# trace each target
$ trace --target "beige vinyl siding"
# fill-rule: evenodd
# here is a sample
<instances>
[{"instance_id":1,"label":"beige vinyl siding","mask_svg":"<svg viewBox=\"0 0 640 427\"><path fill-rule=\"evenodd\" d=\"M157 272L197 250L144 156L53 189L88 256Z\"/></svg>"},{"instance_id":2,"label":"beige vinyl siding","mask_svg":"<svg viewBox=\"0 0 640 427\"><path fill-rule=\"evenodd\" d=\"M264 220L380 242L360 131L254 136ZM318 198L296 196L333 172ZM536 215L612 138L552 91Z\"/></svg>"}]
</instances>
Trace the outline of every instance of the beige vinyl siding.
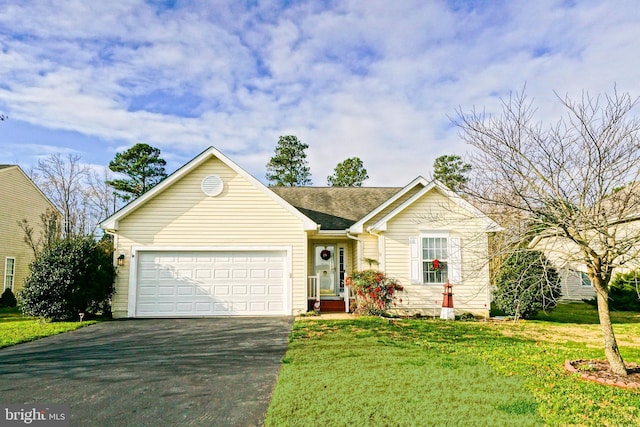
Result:
<instances>
[{"instance_id":1,"label":"beige vinyl siding","mask_svg":"<svg viewBox=\"0 0 640 427\"><path fill-rule=\"evenodd\" d=\"M379 220L384 217L413 196L422 190L425 187L422 185L416 185L408 191L397 200L382 210L368 221L365 225L365 228L370 225L374 224Z\"/></svg>"},{"instance_id":2,"label":"beige vinyl siding","mask_svg":"<svg viewBox=\"0 0 640 427\"><path fill-rule=\"evenodd\" d=\"M431 313L434 307L439 308L442 303L443 285L410 284L410 261L409 238L419 236L421 231L447 231L450 237L457 237L461 239L462 282L454 286L454 306L457 312L471 311L484 314L489 307L489 279L487 239L482 219L475 217L452 202L438 191L434 189L416 201L410 206L390 220L384 235L385 259L385 272L400 281L406 287L406 297L403 302L403 308Z\"/></svg>"},{"instance_id":3,"label":"beige vinyl siding","mask_svg":"<svg viewBox=\"0 0 640 427\"><path fill-rule=\"evenodd\" d=\"M130 250L132 246L223 246L227 247L258 246L286 246L292 249L292 307L294 312L306 311L306 272L307 241L302 222L269 196L217 159L213 157L120 221L119 225L116 256L123 251L126 256L126 265L119 268L114 305L114 315L121 317L127 315ZM213 174L218 175L224 183L224 189L219 196L209 197L202 193L200 186L203 178Z\"/></svg>"},{"instance_id":4,"label":"beige vinyl siding","mask_svg":"<svg viewBox=\"0 0 640 427\"><path fill-rule=\"evenodd\" d=\"M560 298L561 301L581 301L584 299L592 299L595 295L595 289L591 286L584 286L582 283L582 276L579 271L563 268L558 271L561 281L561 287L562 294Z\"/></svg>"},{"instance_id":5,"label":"beige vinyl siding","mask_svg":"<svg viewBox=\"0 0 640 427\"><path fill-rule=\"evenodd\" d=\"M15 257L14 294L21 289L29 272L29 265L32 261L34 256L32 249L24 241L24 233L18 222L25 218L33 229L35 236L39 236L42 230L40 215L48 209L55 209L49 201L23 172L16 165L0 169L0 233L0 283L0 287L4 288L5 258L10 257Z\"/></svg>"},{"instance_id":6,"label":"beige vinyl siding","mask_svg":"<svg viewBox=\"0 0 640 427\"><path fill-rule=\"evenodd\" d=\"M374 235L366 234L362 234L358 236L362 242L362 253L359 259L360 265L362 270L373 269L382 269L382 264L378 265L372 264L371 267L364 260L364 258L370 258L375 260L381 263L380 255L378 248L378 237Z\"/></svg>"}]
</instances>

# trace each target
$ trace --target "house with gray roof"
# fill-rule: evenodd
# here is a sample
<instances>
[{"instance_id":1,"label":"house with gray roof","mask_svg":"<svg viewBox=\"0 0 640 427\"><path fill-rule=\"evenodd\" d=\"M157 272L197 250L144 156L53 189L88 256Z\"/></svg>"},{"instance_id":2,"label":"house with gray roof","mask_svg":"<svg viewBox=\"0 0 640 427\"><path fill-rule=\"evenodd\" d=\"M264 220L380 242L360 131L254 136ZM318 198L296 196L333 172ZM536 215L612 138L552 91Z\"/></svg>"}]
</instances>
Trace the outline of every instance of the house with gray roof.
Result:
<instances>
[{"instance_id":1,"label":"house with gray roof","mask_svg":"<svg viewBox=\"0 0 640 427\"><path fill-rule=\"evenodd\" d=\"M211 146L148 192L105 220L101 226L114 237L115 255L118 271L112 310L115 317L191 317L229 315L295 315L308 311L319 301L321 311L349 311L348 277L355 271L374 268L399 281L405 290L398 300L397 311L439 315L443 299L443 286L447 281L453 285L455 311L488 314L490 299L488 255L488 235L499 230L497 224L462 198L438 182L418 177L403 187L267 187L215 148Z\"/></svg>"}]
</instances>

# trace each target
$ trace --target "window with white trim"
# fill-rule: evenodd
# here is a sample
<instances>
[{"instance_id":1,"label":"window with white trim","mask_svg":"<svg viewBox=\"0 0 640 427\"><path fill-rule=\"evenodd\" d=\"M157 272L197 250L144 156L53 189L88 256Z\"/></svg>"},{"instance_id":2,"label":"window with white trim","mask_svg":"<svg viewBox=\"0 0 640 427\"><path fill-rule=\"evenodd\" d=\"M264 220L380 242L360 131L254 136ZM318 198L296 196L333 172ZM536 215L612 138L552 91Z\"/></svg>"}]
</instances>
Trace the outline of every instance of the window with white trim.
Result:
<instances>
[{"instance_id":1,"label":"window with white trim","mask_svg":"<svg viewBox=\"0 0 640 427\"><path fill-rule=\"evenodd\" d=\"M15 273L15 257L6 257L5 260L4 284L4 289L8 288L13 290L14 281Z\"/></svg>"},{"instance_id":2,"label":"window with white trim","mask_svg":"<svg viewBox=\"0 0 640 427\"><path fill-rule=\"evenodd\" d=\"M448 239L445 237L423 237L421 240L421 246L422 278L422 283L429 284L441 284L445 283L448 277Z\"/></svg>"},{"instance_id":3,"label":"window with white trim","mask_svg":"<svg viewBox=\"0 0 640 427\"><path fill-rule=\"evenodd\" d=\"M588 275L584 272L579 272L580 277L581 281L581 286L586 287L592 287L592 283Z\"/></svg>"},{"instance_id":4,"label":"window with white trim","mask_svg":"<svg viewBox=\"0 0 640 427\"><path fill-rule=\"evenodd\" d=\"M409 238L411 265L411 271L410 273L411 283L418 284L432 284L443 285L448 279L451 284L459 284L461 281L461 248L460 238L456 237L452 237L447 233L438 232L434 233L423 233L419 236Z\"/></svg>"}]
</instances>

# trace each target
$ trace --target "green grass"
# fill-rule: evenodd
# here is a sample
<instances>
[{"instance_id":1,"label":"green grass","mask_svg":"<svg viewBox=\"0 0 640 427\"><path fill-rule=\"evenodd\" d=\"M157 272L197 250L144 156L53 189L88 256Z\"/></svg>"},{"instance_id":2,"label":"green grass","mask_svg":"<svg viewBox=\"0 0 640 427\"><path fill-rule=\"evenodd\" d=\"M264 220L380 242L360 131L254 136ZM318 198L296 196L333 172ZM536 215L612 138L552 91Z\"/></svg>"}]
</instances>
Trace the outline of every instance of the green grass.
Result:
<instances>
[{"instance_id":1,"label":"green grass","mask_svg":"<svg viewBox=\"0 0 640 427\"><path fill-rule=\"evenodd\" d=\"M14 308L0 308L0 348L9 346L77 329L97 322L95 320L79 322L46 322L40 319L22 316L18 309Z\"/></svg>"},{"instance_id":2,"label":"green grass","mask_svg":"<svg viewBox=\"0 0 640 427\"><path fill-rule=\"evenodd\" d=\"M306 319L295 322L290 343L265 421L265 426L368 426L531 426L535 425L568 426L623 426L640 425L640 392L609 387L582 381L565 371L562 366L565 359L604 358L595 309L583 304L563 305L543 320L512 322L447 322L428 320L396 320L392 322L376 318L361 318L339 321ZM622 352L627 361L640 361L640 325L637 313L613 313ZM575 312L578 322L570 323L570 315Z\"/></svg>"}]
</instances>

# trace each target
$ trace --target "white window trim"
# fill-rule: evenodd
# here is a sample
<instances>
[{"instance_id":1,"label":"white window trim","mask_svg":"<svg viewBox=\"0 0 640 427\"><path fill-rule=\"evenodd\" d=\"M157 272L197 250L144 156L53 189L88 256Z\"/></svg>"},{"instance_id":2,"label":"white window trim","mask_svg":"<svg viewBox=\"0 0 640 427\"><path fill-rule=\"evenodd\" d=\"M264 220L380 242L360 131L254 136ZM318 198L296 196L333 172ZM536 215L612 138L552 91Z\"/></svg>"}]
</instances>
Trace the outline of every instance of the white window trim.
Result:
<instances>
[{"instance_id":1,"label":"white window trim","mask_svg":"<svg viewBox=\"0 0 640 427\"><path fill-rule=\"evenodd\" d=\"M590 279L586 273L582 271L577 271L578 277L578 279L582 288L589 288L593 287L593 285Z\"/></svg>"},{"instance_id":2,"label":"white window trim","mask_svg":"<svg viewBox=\"0 0 640 427\"><path fill-rule=\"evenodd\" d=\"M448 275L449 282L452 284L461 284L461 271L462 267L461 256L461 239L456 236L452 236L449 231L443 231L438 230L434 231L421 231L417 236L409 238L410 254L410 280L412 284L416 284L428 286L441 286L441 283L424 283L423 279L422 238L446 238L448 247L448 257L447 261Z\"/></svg>"},{"instance_id":3,"label":"white window trim","mask_svg":"<svg viewBox=\"0 0 640 427\"><path fill-rule=\"evenodd\" d=\"M13 270L10 275L11 277L11 286L10 288L13 293L15 282L16 259L15 257L5 257L5 266L4 275L3 290L8 288L7 287L7 277L9 276L8 271L8 260L12 260L13 261L12 266L13 266Z\"/></svg>"}]
</instances>

